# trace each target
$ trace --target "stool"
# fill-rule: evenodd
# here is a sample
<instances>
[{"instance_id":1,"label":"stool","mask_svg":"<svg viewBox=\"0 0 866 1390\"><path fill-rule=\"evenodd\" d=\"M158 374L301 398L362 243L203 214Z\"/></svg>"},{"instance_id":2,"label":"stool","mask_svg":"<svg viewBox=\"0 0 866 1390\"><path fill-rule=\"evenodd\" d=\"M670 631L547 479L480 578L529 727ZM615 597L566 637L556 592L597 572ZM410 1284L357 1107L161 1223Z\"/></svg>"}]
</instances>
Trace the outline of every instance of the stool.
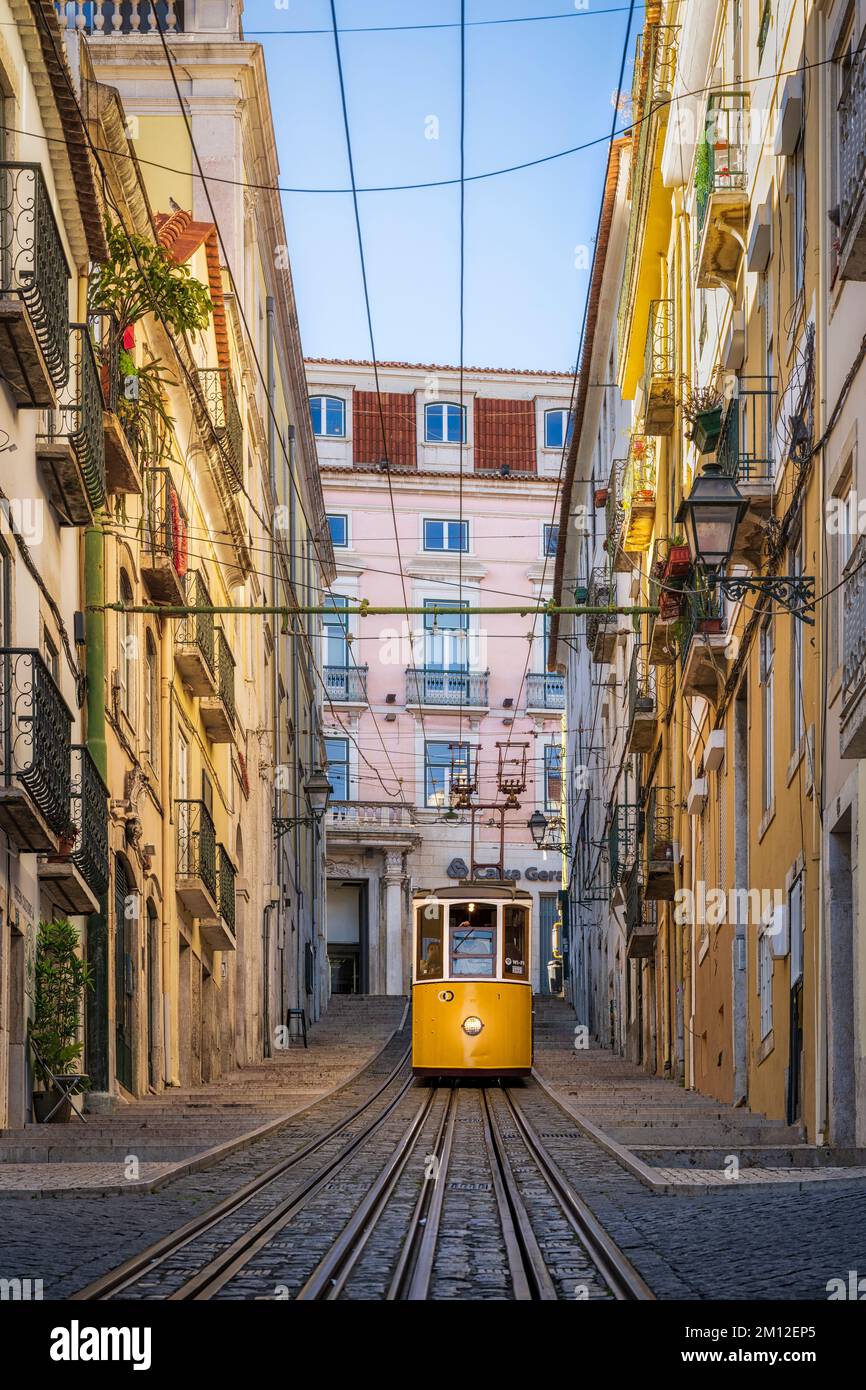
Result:
<instances>
[{"instance_id":1,"label":"stool","mask_svg":"<svg viewBox=\"0 0 866 1390\"><path fill-rule=\"evenodd\" d=\"M292 1041L293 1031L293 1023L300 1024L294 1036L303 1038L304 1047L308 1048L307 1033L307 1028L305 1012L303 1008L288 1009L286 1022L287 1024L289 1041Z\"/></svg>"}]
</instances>

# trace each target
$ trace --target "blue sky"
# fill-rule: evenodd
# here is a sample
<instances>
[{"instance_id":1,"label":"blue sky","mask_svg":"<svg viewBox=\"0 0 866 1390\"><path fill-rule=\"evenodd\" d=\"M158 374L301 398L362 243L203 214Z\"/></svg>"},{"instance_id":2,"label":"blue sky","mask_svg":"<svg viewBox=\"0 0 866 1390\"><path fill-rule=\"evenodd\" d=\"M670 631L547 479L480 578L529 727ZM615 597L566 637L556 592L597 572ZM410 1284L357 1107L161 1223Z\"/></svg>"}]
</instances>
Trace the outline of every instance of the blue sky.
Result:
<instances>
[{"instance_id":1,"label":"blue sky","mask_svg":"<svg viewBox=\"0 0 866 1390\"><path fill-rule=\"evenodd\" d=\"M573 366L589 272L576 267L575 247L592 245L606 156L605 138L594 148L527 170L469 184L466 189L465 362L473 365L566 370ZM574 0L467 0L468 21L559 13L569 17L530 23L470 27L467 31L466 175L530 160L609 134L619 63L628 14L627 0L589 0L589 12L574 11ZM459 27L383 33L344 33L341 46L358 185L405 183L454 178L459 174ZM360 203L377 356L383 359L456 363L459 350L459 189L454 186L362 195ZM288 8L247 0L244 31L264 43L284 186L345 188L349 181L329 0L288 0ZM284 206L305 353L312 356L369 357L369 343L351 198L348 194L285 193ZM459 0L337 0L338 26L459 22ZM637 5L624 86L630 88L632 47L644 13Z\"/></svg>"}]
</instances>

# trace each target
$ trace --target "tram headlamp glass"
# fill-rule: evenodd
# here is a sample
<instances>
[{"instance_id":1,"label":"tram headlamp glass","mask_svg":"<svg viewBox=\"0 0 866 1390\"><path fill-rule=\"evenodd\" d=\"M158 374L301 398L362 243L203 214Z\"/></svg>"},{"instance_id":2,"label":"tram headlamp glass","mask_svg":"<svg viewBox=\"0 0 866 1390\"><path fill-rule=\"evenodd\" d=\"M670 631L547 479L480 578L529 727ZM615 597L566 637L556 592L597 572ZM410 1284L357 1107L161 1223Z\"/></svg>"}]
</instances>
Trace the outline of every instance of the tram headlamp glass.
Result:
<instances>
[{"instance_id":1,"label":"tram headlamp glass","mask_svg":"<svg viewBox=\"0 0 866 1390\"><path fill-rule=\"evenodd\" d=\"M463 1020L461 1027L466 1034L470 1036L477 1036L482 1030L484 1025L481 1019L476 1016L469 1016Z\"/></svg>"}]
</instances>

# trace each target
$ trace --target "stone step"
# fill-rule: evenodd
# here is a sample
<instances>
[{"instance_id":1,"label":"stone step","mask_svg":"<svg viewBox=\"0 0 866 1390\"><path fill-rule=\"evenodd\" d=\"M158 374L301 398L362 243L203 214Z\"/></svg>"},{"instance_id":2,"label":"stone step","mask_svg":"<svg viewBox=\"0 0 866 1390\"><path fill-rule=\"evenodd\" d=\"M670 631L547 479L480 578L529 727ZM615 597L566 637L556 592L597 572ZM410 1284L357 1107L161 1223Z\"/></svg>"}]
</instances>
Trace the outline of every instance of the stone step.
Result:
<instances>
[{"instance_id":1,"label":"stone step","mask_svg":"<svg viewBox=\"0 0 866 1390\"><path fill-rule=\"evenodd\" d=\"M802 1144L782 1147L771 1145L737 1148L736 1155L741 1167L763 1167L818 1168L827 1166L836 1167L866 1167L866 1149L831 1149ZM634 1148L635 1155L653 1167L701 1168L707 1169L715 1168L724 1169L727 1147L679 1148L662 1144Z\"/></svg>"},{"instance_id":2,"label":"stone step","mask_svg":"<svg viewBox=\"0 0 866 1390\"><path fill-rule=\"evenodd\" d=\"M611 1137L630 1148L645 1148L650 1135L657 1144L690 1149L723 1146L729 1146L731 1152L741 1145L745 1148L761 1145L785 1145L786 1141L795 1146L801 1139L799 1131L792 1127L780 1131L765 1127L756 1127L745 1131L721 1123L710 1131L704 1127L680 1125L658 1125L648 1122L642 1125L612 1125L600 1126Z\"/></svg>"}]
</instances>

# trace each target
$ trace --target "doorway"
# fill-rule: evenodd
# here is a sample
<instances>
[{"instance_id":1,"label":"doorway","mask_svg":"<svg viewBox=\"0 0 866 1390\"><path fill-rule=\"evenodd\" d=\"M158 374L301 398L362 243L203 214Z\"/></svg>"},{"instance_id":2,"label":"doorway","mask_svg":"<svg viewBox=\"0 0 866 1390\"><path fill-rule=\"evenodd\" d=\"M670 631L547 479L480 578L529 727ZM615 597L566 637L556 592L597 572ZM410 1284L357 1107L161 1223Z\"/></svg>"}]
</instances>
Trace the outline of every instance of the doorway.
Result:
<instances>
[{"instance_id":1,"label":"doorway","mask_svg":"<svg viewBox=\"0 0 866 1390\"><path fill-rule=\"evenodd\" d=\"M550 981L548 973L548 962L553 959L553 929L559 918L559 895L555 893L541 893L539 897L539 992L546 995L551 993Z\"/></svg>"},{"instance_id":2,"label":"doorway","mask_svg":"<svg viewBox=\"0 0 866 1390\"><path fill-rule=\"evenodd\" d=\"M134 918L127 913L134 885L125 864L119 856L115 856L114 926L115 930L114 975L115 1037L115 1074L118 1082L130 1093L133 1089L133 982L134 960L132 949L132 934Z\"/></svg>"},{"instance_id":3,"label":"doorway","mask_svg":"<svg viewBox=\"0 0 866 1390\"><path fill-rule=\"evenodd\" d=\"M369 992L368 963L368 885L366 880L354 881L342 881L328 880L328 894L327 939L331 994L364 994Z\"/></svg>"},{"instance_id":4,"label":"doorway","mask_svg":"<svg viewBox=\"0 0 866 1390\"><path fill-rule=\"evenodd\" d=\"M146 950L147 1030L148 1085L152 1089L156 1090L160 1079L160 1070L158 1053L159 1045L161 992L159 973L159 945L158 934L159 928L157 911L153 899L147 901L146 920Z\"/></svg>"}]
</instances>

